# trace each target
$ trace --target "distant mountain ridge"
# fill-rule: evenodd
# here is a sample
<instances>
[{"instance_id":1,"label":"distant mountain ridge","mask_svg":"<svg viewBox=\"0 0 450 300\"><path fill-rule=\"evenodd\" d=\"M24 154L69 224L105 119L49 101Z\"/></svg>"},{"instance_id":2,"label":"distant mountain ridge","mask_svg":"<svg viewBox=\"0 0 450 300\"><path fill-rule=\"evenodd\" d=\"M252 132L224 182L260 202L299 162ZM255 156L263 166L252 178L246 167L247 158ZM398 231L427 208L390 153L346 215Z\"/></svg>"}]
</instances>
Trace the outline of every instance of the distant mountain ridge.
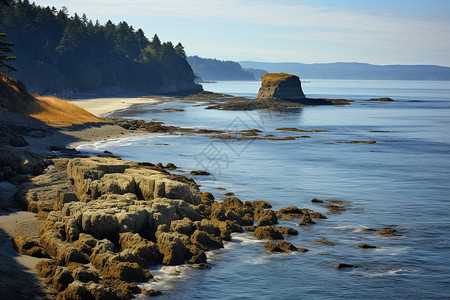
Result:
<instances>
[{"instance_id":1,"label":"distant mountain ridge","mask_svg":"<svg viewBox=\"0 0 450 300\"><path fill-rule=\"evenodd\" d=\"M320 63L310 64L286 62L287 63L275 63L248 61L240 61L239 64L244 68L264 69L271 73L285 72L299 76L300 78L317 79L353 79L376 80L438 80L445 81L450 80L450 67L446 67L434 65L375 65L364 63L343 62L331 63Z\"/></svg>"}]
</instances>

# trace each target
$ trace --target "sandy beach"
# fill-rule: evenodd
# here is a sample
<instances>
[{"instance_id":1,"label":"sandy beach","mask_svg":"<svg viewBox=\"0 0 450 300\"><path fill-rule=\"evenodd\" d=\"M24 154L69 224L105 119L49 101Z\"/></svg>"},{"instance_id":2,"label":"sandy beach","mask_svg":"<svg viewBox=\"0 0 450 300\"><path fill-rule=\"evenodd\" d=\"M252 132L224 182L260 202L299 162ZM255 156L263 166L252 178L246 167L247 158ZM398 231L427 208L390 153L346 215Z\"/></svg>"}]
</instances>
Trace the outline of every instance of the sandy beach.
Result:
<instances>
[{"instance_id":1,"label":"sandy beach","mask_svg":"<svg viewBox=\"0 0 450 300\"><path fill-rule=\"evenodd\" d=\"M156 97L138 97L126 98L122 97L112 98L103 98L81 99L71 99L70 102L79 106L96 116L101 117L106 115L114 111L126 109L133 105L138 104L156 104L163 101L167 101L169 99L165 97Z\"/></svg>"}]
</instances>

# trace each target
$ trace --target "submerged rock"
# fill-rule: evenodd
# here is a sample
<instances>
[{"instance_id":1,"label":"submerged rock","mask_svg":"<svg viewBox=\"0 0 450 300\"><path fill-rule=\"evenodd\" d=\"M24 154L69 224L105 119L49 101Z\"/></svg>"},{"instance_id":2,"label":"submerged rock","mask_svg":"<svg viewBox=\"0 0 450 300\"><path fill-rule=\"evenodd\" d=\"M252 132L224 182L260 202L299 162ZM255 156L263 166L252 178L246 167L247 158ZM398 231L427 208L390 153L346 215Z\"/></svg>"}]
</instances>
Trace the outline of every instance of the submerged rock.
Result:
<instances>
[{"instance_id":1,"label":"submerged rock","mask_svg":"<svg viewBox=\"0 0 450 300\"><path fill-rule=\"evenodd\" d=\"M205 176L212 175L208 172L203 170L194 170L189 172L191 173L189 174L194 175L200 175Z\"/></svg>"},{"instance_id":2,"label":"submerged rock","mask_svg":"<svg viewBox=\"0 0 450 300\"><path fill-rule=\"evenodd\" d=\"M337 244L333 242L325 239L326 238L322 238L314 240L315 243L328 246L333 246Z\"/></svg>"},{"instance_id":3,"label":"submerged rock","mask_svg":"<svg viewBox=\"0 0 450 300\"><path fill-rule=\"evenodd\" d=\"M377 234L381 236L388 237L399 236L399 233L398 235L397 230L389 227L387 227L381 230L377 231Z\"/></svg>"},{"instance_id":4,"label":"submerged rock","mask_svg":"<svg viewBox=\"0 0 450 300\"><path fill-rule=\"evenodd\" d=\"M359 266L350 264L342 263L338 263L340 264L336 264L336 265L332 267L335 269L353 268L357 268L361 266Z\"/></svg>"},{"instance_id":5,"label":"submerged rock","mask_svg":"<svg viewBox=\"0 0 450 300\"><path fill-rule=\"evenodd\" d=\"M359 244L358 247L364 249L373 249L378 247L371 245L363 243L361 244Z\"/></svg>"},{"instance_id":6,"label":"submerged rock","mask_svg":"<svg viewBox=\"0 0 450 300\"><path fill-rule=\"evenodd\" d=\"M372 98L367 101L378 101L385 102L394 101L394 100L388 97L384 97L380 98Z\"/></svg>"},{"instance_id":7,"label":"submerged rock","mask_svg":"<svg viewBox=\"0 0 450 300\"><path fill-rule=\"evenodd\" d=\"M270 241L266 242L265 245L266 250L267 250L271 252L280 252L297 251L297 247L291 243L290 243L286 241L281 241L274 243Z\"/></svg>"}]
</instances>

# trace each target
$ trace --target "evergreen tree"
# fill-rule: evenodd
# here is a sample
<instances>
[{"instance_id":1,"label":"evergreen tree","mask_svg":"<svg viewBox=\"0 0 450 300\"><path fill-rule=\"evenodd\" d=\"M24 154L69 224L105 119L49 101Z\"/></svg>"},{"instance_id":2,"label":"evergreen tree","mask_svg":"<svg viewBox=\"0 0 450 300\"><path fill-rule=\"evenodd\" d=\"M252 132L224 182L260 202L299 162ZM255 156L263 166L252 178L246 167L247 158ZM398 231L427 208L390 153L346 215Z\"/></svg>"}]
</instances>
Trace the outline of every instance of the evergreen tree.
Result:
<instances>
[{"instance_id":1,"label":"evergreen tree","mask_svg":"<svg viewBox=\"0 0 450 300\"><path fill-rule=\"evenodd\" d=\"M156 53L159 53L161 50L161 42L157 34L155 34L153 38L151 43L151 47L155 50Z\"/></svg>"},{"instance_id":2,"label":"evergreen tree","mask_svg":"<svg viewBox=\"0 0 450 300\"><path fill-rule=\"evenodd\" d=\"M181 56L182 58L186 59L186 54L184 48L181 43L178 43L175 47L175 51L177 55Z\"/></svg>"},{"instance_id":3,"label":"evergreen tree","mask_svg":"<svg viewBox=\"0 0 450 300\"><path fill-rule=\"evenodd\" d=\"M30 91L41 93L55 93L63 91L86 92L94 92L110 89L144 91L160 91L160 87L165 87L182 82L181 87L191 86L195 89L192 70L186 61L183 46L179 43L175 48L171 42L162 43L156 33L150 42L141 29L136 30L124 21L116 24L110 21L103 25L98 22L93 22L84 14L69 16L67 8L42 7L30 2L32 0L10 0L10 6L3 5L4 0L0 0L0 19L11 43L5 39L5 35L1 34L1 69L13 70L8 62L15 58L11 54L10 48L14 43L14 53L18 58L14 65L19 71L14 75L26 84Z\"/></svg>"},{"instance_id":4,"label":"evergreen tree","mask_svg":"<svg viewBox=\"0 0 450 300\"><path fill-rule=\"evenodd\" d=\"M77 23L71 22L69 22L64 30L63 35L56 49L59 54L61 55L72 52L78 48L80 44L80 33L78 32L78 28Z\"/></svg>"},{"instance_id":5,"label":"evergreen tree","mask_svg":"<svg viewBox=\"0 0 450 300\"><path fill-rule=\"evenodd\" d=\"M5 39L6 35L5 33L1 32L0 33L0 72L4 72L8 73L10 71L16 71L16 69L9 64L10 61L14 61L17 57L9 55L12 53L11 47L14 44L10 42Z\"/></svg>"},{"instance_id":6,"label":"evergreen tree","mask_svg":"<svg viewBox=\"0 0 450 300\"><path fill-rule=\"evenodd\" d=\"M5 34L1 28L0 30L0 72L4 72L7 73L10 71L16 71L16 69L9 64L10 61L14 61L17 57L9 55L12 53L11 47L13 46L13 43L6 40L6 32ZM2 5L9 5L9 0L1 0Z\"/></svg>"}]
</instances>

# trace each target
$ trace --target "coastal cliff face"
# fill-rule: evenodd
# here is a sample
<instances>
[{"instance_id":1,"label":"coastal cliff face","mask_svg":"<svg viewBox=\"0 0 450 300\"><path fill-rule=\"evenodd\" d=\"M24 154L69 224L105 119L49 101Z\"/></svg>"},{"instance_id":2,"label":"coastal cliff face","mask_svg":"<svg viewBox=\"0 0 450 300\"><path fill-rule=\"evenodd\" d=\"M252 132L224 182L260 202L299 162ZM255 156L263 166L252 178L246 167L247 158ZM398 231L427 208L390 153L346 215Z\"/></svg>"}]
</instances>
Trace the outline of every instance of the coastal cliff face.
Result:
<instances>
[{"instance_id":1,"label":"coastal cliff face","mask_svg":"<svg viewBox=\"0 0 450 300\"><path fill-rule=\"evenodd\" d=\"M287 101L296 101L301 100L306 98L303 92L301 87L301 83L299 77L295 75L283 73L269 73L262 76L262 84L257 96L257 99L279 99Z\"/></svg>"}]
</instances>

